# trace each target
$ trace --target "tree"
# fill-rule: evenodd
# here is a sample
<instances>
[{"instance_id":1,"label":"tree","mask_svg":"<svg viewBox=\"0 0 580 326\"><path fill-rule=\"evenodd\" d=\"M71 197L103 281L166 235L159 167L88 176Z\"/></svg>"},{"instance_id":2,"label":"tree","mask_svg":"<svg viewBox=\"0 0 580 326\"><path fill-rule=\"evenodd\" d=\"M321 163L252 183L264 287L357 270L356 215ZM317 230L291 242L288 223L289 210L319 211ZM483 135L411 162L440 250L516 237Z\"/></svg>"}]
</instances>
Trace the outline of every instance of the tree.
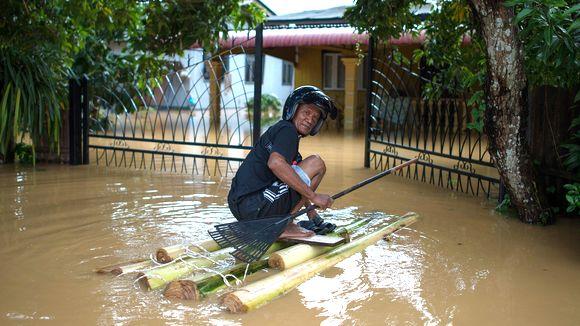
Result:
<instances>
[{"instance_id":1,"label":"tree","mask_svg":"<svg viewBox=\"0 0 580 326\"><path fill-rule=\"evenodd\" d=\"M473 94L472 101L481 103L475 107L474 118L483 117L481 122L490 140L490 152L521 220L528 223L549 223L550 215L534 180L534 171L525 137L526 133L528 73L533 75L532 81L541 84L555 84L562 86L577 85L579 64L577 48L579 25L577 19L578 5L572 6L565 1L547 0L536 1L526 0L516 0L511 2L484 0L439 0L433 10L424 20L413 14L414 8L428 5L428 1L418 0L386 1L382 0L358 0L354 7L348 9L344 17L361 31L367 31L379 39L397 37L404 32L417 33L423 29L427 32L427 40L423 48L415 53L415 59L426 58L428 62L439 70L429 90L434 95L442 87L459 92L469 91ZM543 11L545 17L559 16L557 20L548 21L542 25L529 23L533 13ZM463 46L462 42L465 35L471 37L471 46ZM542 34L543 39L538 38L538 31ZM552 60L556 53L559 60Z\"/></svg>"},{"instance_id":2,"label":"tree","mask_svg":"<svg viewBox=\"0 0 580 326\"><path fill-rule=\"evenodd\" d=\"M54 151L58 151L58 142L61 125L61 114L67 107L67 83L69 78L75 78L84 74L88 75L95 87L109 83L148 78L163 73L168 68L164 56L179 54L196 42L207 48L216 48L219 36L226 36L229 29L251 28L264 19L264 13L254 4L241 5L242 0L219 0L215 1L187 0L147 1L97 0L69 1L65 0L35 1L5 0L0 2L0 161L6 161L19 138L29 136L35 146L42 142L49 144ZM121 48L121 52L113 51L113 47Z\"/></svg>"}]
</instances>

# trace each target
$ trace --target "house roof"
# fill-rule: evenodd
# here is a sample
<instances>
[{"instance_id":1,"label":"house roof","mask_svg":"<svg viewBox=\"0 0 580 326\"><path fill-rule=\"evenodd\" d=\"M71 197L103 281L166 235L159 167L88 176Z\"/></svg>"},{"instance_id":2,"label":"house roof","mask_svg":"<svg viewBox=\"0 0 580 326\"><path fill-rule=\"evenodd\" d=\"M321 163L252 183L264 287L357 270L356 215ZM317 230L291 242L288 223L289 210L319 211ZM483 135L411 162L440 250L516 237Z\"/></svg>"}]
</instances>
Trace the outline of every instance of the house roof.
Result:
<instances>
[{"instance_id":1,"label":"house roof","mask_svg":"<svg viewBox=\"0 0 580 326\"><path fill-rule=\"evenodd\" d=\"M357 43L368 44L369 37L367 33L358 34L353 27L336 27L332 28L302 29L272 29L263 31L263 48L318 46L336 46L353 45ZM225 49L235 47L241 45L246 48L253 48L255 31L230 32L227 40L220 40L221 47ZM397 45L422 44L425 39L425 32L416 37L406 34L397 39L392 39L388 42Z\"/></svg>"},{"instance_id":2,"label":"house roof","mask_svg":"<svg viewBox=\"0 0 580 326\"><path fill-rule=\"evenodd\" d=\"M268 17L265 23L266 26L271 25L280 25L293 24L297 25L306 24L346 24L343 18L343 16L347 6L340 6L331 8L319 10L312 10L284 15L274 16Z\"/></svg>"},{"instance_id":3,"label":"house roof","mask_svg":"<svg viewBox=\"0 0 580 326\"><path fill-rule=\"evenodd\" d=\"M265 26L263 32L263 48L319 46L349 46L357 43L368 44L369 37L367 33L359 33L344 20L343 15L348 6L341 6L322 10L314 10L277 16L270 16L266 18ZM255 30L250 31L228 32L228 40L220 39L220 45L222 49L229 49L241 45L246 48L254 48ZM389 44L400 45L422 44L425 40L425 33L421 32L417 37L405 34L398 38L389 40ZM426 15L431 9L430 5L416 8L414 12L418 15Z\"/></svg>"}]
</instances>

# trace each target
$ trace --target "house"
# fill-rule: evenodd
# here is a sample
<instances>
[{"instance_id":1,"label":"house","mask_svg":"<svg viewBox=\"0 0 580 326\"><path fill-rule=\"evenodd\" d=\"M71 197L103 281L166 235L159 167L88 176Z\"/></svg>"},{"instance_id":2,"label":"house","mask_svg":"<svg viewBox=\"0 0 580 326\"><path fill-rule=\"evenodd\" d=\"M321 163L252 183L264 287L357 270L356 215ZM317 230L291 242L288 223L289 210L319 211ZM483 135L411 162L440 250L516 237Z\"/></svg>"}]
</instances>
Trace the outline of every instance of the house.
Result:
<instances>
[{"instance_id":1,"label":"house","mask_svg":"<svg viewBox=\"0 0 580 326\"><path fill-rule=\"evenodd\" d=\"M358 33L342 19L346 6L327 9L310 11L279 16L269 15L264 25L262 48L264 53L262 93L275 96L282 103L294 88L303 85L314 85L324 90L335 102L339 110L339 120L327 124L326 129L353 131L363 131L366 105L368 35ZM220 40L220 54L212 58L198 48L189 49L182 58L172 58L178 63L176 73L155 92L160 107L165 108L187 106L196 109L212 108L211 112L219 112L220 108L239 111L247 108L247 103L253 96L253 80L255 31L230 32L227 40ZM413 50L419 47L424 40L424 34L417 38L404 35L398 39L389 40L389 44L397 44L403 54L410 57Z\"/></svg>"},{"instance_id":2,"label":"house","mask_svg":"<svg viewBox=\"0 0 580 326\"><path fill-rule=\"evenodd\" d=\"M366 105L367 57L369 37L366 33L360 34L345 22L343 17L346 5L322 10L315 10L278 16L270 16L264 24L263 39L263 52L267 55L281 59L294 65L294 87L305 85L313 85L322 89L333 98L339 109L339 118L336 122L327 124L332 129L339 129L347 131L363 131ZM414 49L418 48L424 40L424 34L416 38L406 35L388 42L397 45L405 56L410 57ZM222 48L232 48L250 40L255 34L251 32L231 32L227 41L222 41ZM253 42L249 42L244 48L254 47ZM419 14L427 9L420 9Z\"/></svg>"}]
</instances>

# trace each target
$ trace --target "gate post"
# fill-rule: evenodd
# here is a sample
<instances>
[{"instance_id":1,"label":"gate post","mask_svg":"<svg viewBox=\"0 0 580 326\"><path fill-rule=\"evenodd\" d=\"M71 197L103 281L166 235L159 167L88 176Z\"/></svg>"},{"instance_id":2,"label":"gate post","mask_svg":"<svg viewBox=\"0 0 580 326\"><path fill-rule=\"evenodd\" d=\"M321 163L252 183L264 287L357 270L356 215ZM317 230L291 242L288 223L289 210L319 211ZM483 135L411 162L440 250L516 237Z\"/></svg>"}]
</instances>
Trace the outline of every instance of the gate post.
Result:
<instances>
[{"instance_id":1,"label":"gate post","mask_svg":"<svg viewBox=\"0 0 580 326\"><path fill-rule=\"evenodd\" d=\"M72 79L69 80L69 165L89 164L88 153L88 82L86 76L82 76L80 80Z\"/></svg>"},{"instance_id":2,"label":"gate post","mask_svg":"<svg viewBox=\"0 0 580 326\"><path fill-rule=\"evenodd\" d=\"M372 80L373 82L372 74L373 70L374 42L374 38L371 36L369 39L368 47L367 60L367 78L366 85L367 83L366 98L365 123L365 148L364 167L369 169L370 165L370 130L371 126L372 94Z\"/></svg>"},{"instance_id":3,"label":"gate post","mask_svg":"<svg viewBox=\"0 0 580 326\"><path fill-rule=\"evenodd\" d=\"M88 79L86 75L83 75L81 79L81 94L82 98L81 102L82 112L82 144L83 148L82 155L82 164L86 165L89 164L89 118L88 120L89 112L88 89Z\"/></svg>"},{"instance_id":4,"label":"gate post","mask_svg":"<svg viewBox=\"0 0 580 326\"><path fill-rule=\"evenodd\" d=\"M261 133L261 107L262 85L262 77L263 73L262 69L263 61L263 57L262 53L263 47L263 24L259 24L256 28L255 44L254 49L255 49L254 74L254 92L253 115L253 136L252 141L254 146L256 145L260 137Z\"/></svg>"},{"instance_id":5,"label":"gate post","mask_svg":"<svg viewBox=\"0 0 580 326\"><path fill-rule=\"evenodd\" d=\"M69 164L74 165L80 164L81 144L81 113L80 115L81 105L80 86L78 81L74 79L70 79L69 82Z\"/></svg>"}]
</instances>

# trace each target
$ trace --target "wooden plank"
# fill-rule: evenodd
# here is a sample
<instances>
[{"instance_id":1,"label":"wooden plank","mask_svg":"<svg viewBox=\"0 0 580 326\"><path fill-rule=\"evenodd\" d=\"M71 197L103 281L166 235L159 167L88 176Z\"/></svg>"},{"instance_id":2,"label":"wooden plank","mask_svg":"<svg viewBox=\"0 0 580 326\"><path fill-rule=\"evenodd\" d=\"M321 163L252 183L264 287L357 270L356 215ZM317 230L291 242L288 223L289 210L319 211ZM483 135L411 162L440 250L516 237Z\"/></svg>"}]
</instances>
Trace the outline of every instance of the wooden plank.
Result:
<instances>
[{"instance_id":1,"label":"wooden plank","mask_svg":"<svg viewBox=\"0 0 580 326\"><path fill-rule=\"evenodd\" d=\"M327 246L335 246L346 242L346 238L335 236L316 235L309 237L287 237L278 239L281 241L293 243L303 243L312 245Z\"/></svg>"}]
</instances>

